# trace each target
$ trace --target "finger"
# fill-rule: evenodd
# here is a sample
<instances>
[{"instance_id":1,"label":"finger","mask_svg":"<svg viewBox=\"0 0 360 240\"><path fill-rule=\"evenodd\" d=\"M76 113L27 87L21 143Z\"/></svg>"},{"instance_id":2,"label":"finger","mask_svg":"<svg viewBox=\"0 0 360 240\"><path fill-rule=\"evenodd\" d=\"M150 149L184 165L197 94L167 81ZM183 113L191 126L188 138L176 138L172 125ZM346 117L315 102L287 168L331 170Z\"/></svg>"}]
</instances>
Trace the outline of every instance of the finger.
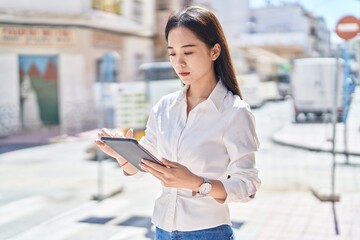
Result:
<instances>
[{"instance_id":1,"label":"finger","mask_svg":"<svg viewBox=\"0 0 360 240\"><path fill-rule=\"evenodd\" d=\"M112 137L113 136L109 129L105 128L103 128L102 127L101 132L104 136L111 136Z\"/></svg>"},{"instance_id":2,"label":"finger","mask_svg":"<svg viewBox=\"0 0 360 240\"><path fill-rule=\"evenodd\" d=\"M100 138L104 136L104 133L100 130L97 134L98 137Z\"/></svg>"},{"instance_id":3,"label":"finger","mask_svg":"<svg viewBox=\"0 0 360 240\"><path fill-rule=\"evenodd\" d=\"M101 130L100 130L97 135L98 135L99 139L100 138L107 135Z\"/></svg>"},{"instance_id":4,"label":"finger","mask_svg":"<svg viewBox=\"0 0 360 240\"><path fill-rule=\"evenodd\" d=\"M162 160L161 160L164 164L165 165L169 167L173 167L171 168L178 167L180 164L179 163L167 160L167 159L162 158Z\"/></svg>"},{"instance_id":5,"label":"finger","mask_svg":"<svg viewBox=\"0 0 360 240\"><path fill-rule=\"evenodd\" d=\"M163 175L162 173L157 171L153 168L152 168L147 165L143 163L140 163L140 167L145 171L151 174L155 177L159 179L159 180L163 182Z\"/></svg>"},{"instance_id":6,"label":"finger","mask_svg":"<svg viewBox=\"0 0 360 240\"><path fill-rule=\"evenodd\" d=\"M104 146L106 144L104 142L99 139L96 139L95 142L95 144L99 146L100 147Z\"/></svg>"},{"instance_id":7,"label":"finger","mask_svg":"<svg viewBox=\"0 0 360 240\"><path fill-rule=\"evenodd\" d=\"M112 148L108 146L105 142L100 139L96 139L95 142L95 144L102 148L103 149L105 147L110 148L110 149Z\"/></svg>"},{"instance_id":8,"label":"finger","mask_svg":"<svg viewBox=\"0 0 360 240\"><path fill-rule=\"evenodd\" d=\"M158 172L164 173L166 171L166 167L164 167L156 163L154 163L148 160L142 159L141 162L146 165L146 166L156 170Z\"/></svg>"},{"instance_id":9,"label":"finger","mask_svg":"<svg viewBox=\"0 0 360 240\"><path fill-rule=\"evenodd\" d=\"M125 136L128 138L132 138L133 136L133 130L131 127L127 132Z\"/></svg>"}]
</instances>

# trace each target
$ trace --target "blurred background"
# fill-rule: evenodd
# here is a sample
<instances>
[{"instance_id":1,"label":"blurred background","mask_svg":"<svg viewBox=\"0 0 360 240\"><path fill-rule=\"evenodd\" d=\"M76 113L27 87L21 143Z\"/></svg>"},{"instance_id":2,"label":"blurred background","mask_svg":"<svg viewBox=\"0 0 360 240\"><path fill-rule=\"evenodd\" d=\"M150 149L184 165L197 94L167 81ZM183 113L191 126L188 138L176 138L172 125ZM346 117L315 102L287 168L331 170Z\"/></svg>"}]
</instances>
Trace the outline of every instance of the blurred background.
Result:
<instances>
[{"instance_id":1,"label":"blurred background","mask_svg":"<svg viewBox=\"0 0 360 240\"><path fill-rule=\"evenodd\" d=\"M352 0L224 0L66 0L58 1L36 0L0 0L0 239L152 239L154 230L150 220L153 202L160 188L157 180L147 176L142 179L125 178L114 160L99 152L93 142L99 129L105 127L124 131L133 127L137 140L143 136L149 110L163 95L180 89L182 85L168 61L167 45L164 36L164 27L170 13L189 5L199 5L213 10L220 20L227 38L241 91L255 114L261 146L257 156L257 164L263 184L255 200L246 204L231 204L233 226L238 239L360 239L360 98L359 85L360 47L359 26L360 1Z\"/></svg>"}]
</instances>

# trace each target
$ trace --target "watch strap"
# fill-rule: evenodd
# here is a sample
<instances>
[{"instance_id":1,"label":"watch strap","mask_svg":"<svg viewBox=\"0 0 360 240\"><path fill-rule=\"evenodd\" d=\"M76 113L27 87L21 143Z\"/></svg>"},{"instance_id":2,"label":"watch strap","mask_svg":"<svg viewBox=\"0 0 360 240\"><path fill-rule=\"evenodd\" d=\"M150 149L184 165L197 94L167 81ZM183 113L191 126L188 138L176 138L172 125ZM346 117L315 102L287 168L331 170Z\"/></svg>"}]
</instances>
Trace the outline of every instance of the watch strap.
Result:
<instances>
[{"instance_id":1,"label":"watch strap","mask_svg":"<svg viewBox=\"0 0 360 240\"><path fill-rule=\"evenodd\" d=\"M199 186L198 191L192 191L192 196L194 196L200 193L200 191L199 193L200 189L201 185L205 184L203 183L207 183L211 184L210 180L208 178L204 177L203 178L202 176L203 180L202 184Z\"/></svg>"}]
</instances>

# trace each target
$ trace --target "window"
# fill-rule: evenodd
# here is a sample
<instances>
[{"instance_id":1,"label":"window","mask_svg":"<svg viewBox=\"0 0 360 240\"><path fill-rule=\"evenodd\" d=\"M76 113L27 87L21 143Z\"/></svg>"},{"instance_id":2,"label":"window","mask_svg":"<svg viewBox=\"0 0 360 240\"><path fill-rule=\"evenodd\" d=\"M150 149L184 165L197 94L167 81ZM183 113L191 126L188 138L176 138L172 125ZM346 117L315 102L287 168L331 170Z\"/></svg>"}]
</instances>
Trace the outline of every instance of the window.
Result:
<instances>
[{"instance_id":1,"label":"window","mask_svg":"<svg viewBox=\"0 0 360 240\"><path fill-rule=\"evenodd\" d=\"M158 0L157 3L157 9L160 10L167 10L171 7L168 6L170 5L168 0Z\"/></svg>"},{"instance_id":2,"label":"window","mask_svg":"<svg viewBox=\"0 0 360 240\"><path fill-rule=\"evenodd\" d=\"M143 9L143 4L141 0L134 0L133 5L133 18L136 22L141 23L142 21L143 12L142 7Z\"/></svg>"}]
</instances>

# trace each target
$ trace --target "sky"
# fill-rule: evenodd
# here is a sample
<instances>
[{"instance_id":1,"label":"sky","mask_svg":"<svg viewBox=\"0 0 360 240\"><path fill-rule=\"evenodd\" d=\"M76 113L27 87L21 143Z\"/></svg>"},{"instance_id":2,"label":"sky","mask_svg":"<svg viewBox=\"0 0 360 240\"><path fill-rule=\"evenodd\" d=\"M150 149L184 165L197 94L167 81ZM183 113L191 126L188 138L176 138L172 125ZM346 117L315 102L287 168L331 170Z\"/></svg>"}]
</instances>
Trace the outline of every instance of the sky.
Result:
<instances>
[{"instance_id":1,"label":"sky","mask_svg":"<svg viewBox=\"0 0 360 240\"><path fill-rule=\"evenodd\" d=\"M250 4L250 7L258 7L265 6L267 2L271 2L274 5L278 5L284 2L297 2L304 6L306 10L310 11L316 16L322 16L325 20L329 30L332 32L331 36L332 42L338 43L344 40L339 38L335 32L335 27L337 23L343 16L350 15L360 18L360 0L249 0Z\"/></svg>"}]
</instances>

